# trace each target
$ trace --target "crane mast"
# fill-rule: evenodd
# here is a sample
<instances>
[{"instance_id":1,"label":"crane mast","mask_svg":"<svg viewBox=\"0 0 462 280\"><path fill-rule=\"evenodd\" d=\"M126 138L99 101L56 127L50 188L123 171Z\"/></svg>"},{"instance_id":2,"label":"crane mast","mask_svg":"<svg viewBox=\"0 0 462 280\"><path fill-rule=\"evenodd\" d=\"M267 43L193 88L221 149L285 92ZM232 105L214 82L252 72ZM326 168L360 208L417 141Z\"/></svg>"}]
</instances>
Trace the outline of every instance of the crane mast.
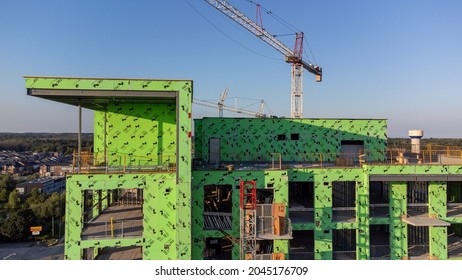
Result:
<instances>
[{"instance_id":1,"label":"crane mast","mask_svg":"<svg viewBox=\"0 0 462 280\"><path fill-rule=\"evenodd\" d=\"M302 118L303 114L302 95L303 97L303 68L315 75L317 83L322 81L322 68L302 60L303 36L303 32L296 33L296 37L294 51L281 42L255 22L246 16L225 0L203 0L212 6L259 38L284 55L285 62L292 63L291 76L291 118Z\"/></svg>"}]
</instances>

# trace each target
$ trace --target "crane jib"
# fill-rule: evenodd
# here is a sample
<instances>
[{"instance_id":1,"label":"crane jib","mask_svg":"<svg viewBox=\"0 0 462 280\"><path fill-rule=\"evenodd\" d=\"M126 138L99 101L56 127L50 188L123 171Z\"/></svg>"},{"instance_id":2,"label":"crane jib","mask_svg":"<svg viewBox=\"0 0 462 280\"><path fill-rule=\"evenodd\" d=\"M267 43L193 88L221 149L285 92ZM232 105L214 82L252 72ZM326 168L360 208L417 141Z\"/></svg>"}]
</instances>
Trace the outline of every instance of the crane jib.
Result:
<instances>
[{"instance_id":1,"label":"crane jib","mask_svg":"<svg viewBox=\"0 0 462 280\"><path fill-rule=\"evenodd\" d=\"M225 0L203 0L231 19L281 53L285 56L285 61L292 64L291 77L291 118L303 118L302 109L303 109L302 105L303 101L302 97L303 93L303 68L315 75L316 82L322 82L322 68L305 62L302 60L303 46L303 32L297 32L295 46L293 50L288 47L269 33L260 25L249 18Z\"/></svg>"}]
</instances>

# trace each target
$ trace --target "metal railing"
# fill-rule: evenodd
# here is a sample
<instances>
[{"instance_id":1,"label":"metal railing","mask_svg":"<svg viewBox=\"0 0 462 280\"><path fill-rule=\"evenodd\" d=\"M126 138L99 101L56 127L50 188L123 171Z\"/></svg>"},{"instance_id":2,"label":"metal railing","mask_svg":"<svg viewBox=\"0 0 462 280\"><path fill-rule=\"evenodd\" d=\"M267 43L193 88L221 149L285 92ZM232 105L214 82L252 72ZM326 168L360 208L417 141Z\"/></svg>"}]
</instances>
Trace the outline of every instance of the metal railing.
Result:
<instances>
[{"instance_id":1,"label":"metal railing","mask_svg":"<svg viewBox=\"0 0 462 280\"><path fill-rule=\"evenodd\" d=\"M395 165L416 164L455 165L462 165L462 148L457 148L452 147L436 149L430 146L420 151L420 153L412 153L411 150L392 148L385 150L361 150L357 153L344 153L340 152L326 153L279 153L275 152L269 153L230 153L228 152L220 156L223 167L229 164L233 164L233 170L270 169L278 169L310 167L327 167L331 166L350 167L358 167L364 164L391 164ZM208 162L208 153L195 154L194 167L199 168L207 168L211 166ZM219 168L220 164L213 164L215 168Z\"/></svg>"},{"instance_id":2,"label":"metal railing","mask_svg":"<svg viewBox=\"0 0 462 280\"><path fill-rule=\"evenodd\" d=\"M92 222L84 222L84 228L82 232L82 239L103 239L126 238L141 237L143 234L142 218L138 220L116 220L112 221Z\"/></svg>"},{"instance_id":3,"label":"metal railing","mask_svg":"<svg viewBox=\"0 0 462 280\"><path fill-rule=\"evenodd\" d=\"M166 153L153 156L143 156L137 155L112 153L107 155L96 153L94 154L87 151L80 152L80 156L77 152L73 154L73 164L72 173L120 173L143 172L172 172L176 171L176 155L172 153L170 154Z\"/></svg>"}]
</instances>

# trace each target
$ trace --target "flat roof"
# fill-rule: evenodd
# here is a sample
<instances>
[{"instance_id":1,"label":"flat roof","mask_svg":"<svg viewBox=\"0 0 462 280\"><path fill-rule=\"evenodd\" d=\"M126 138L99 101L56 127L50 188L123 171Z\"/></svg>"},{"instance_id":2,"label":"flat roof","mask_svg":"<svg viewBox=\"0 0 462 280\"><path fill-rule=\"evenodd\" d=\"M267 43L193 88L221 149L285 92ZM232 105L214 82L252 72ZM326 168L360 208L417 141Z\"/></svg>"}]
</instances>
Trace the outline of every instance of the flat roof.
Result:
<instances>
[{"instance_id":1,"label":"flat roof","mask_svg":"<svg viewBox=\"0 0 462 280\"><path fill-rule=\"evenodd\" d=\"M24 76L28 95L76 106L80 105L86 108L98 110L104 109L110 103L174 103L180 90L186 90L189 88L192 93L192 80L169 80L147 79L115 78L97 78L75 77L56 77L34 76Z\"/></svg>"}]
</instances>

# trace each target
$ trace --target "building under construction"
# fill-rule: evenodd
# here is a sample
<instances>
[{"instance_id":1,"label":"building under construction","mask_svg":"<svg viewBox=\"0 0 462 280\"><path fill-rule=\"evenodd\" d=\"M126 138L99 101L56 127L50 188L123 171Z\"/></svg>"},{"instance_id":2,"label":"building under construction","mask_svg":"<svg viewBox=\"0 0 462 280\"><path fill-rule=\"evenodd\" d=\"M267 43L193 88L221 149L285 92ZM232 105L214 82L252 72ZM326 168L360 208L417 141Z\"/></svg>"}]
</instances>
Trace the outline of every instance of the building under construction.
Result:
<instances>
[{"instance_id":1,"label":"building under construction","mask_svg":"<svg viewBox=\"0 0 462 280\"><path fill-rule=\"evenodd\" d=\"M276 118L206 118L194 121L194 138L192 114L193 81L40 77L26 77L27 94L77 106L80 140L82 108L94 110L94 146L90 151L79 146L74 156L73 173L66 177L66 214L65 259L103 259L109 252L123 259L262 259L316 259L453 259L462 257L462 155L459 149L428 147L420 149L418 142L419 134L413 134L413 149L392 149L387 146L387 121L383 119L298 119Z\"/></svg>"}]
</instances>

